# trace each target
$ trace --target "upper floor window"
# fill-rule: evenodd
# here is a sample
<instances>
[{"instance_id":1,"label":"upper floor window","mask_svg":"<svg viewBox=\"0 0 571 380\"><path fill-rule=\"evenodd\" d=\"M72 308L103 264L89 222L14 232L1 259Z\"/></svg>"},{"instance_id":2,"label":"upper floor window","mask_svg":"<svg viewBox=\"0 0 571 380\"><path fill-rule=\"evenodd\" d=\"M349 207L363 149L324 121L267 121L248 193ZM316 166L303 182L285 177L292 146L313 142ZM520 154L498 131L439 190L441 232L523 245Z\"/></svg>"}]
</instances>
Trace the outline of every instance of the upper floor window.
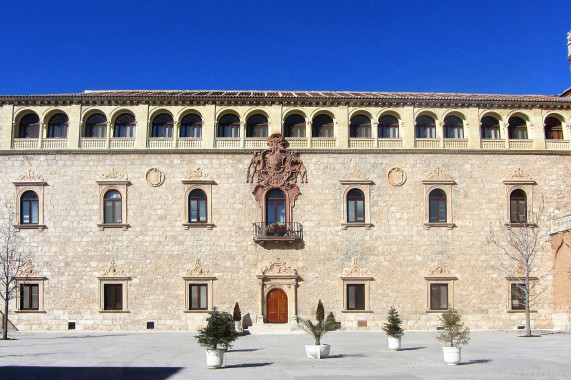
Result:
<instances>
[{"instance_id":1,"label":"upper floor window","mask_svg":"<svg viewBox=\"0 0 571 380\"><path fill-rule=\"evenodd\" d=\"M399 124L397 118L393 116L389 115L385 115L379 119L378 132L378 138L399 138Z\"/></svg>"},{"instance_id":2,"label":"upper floor window","mask_svg":"<svg viewBox=\"0 0 571 380\"><path fill-rule=\"evenodd\" d=\"M39 138L40 125L39 116L33 112L22 117L19 123L18 138Z\"/></svg>"},{"instance_id":3,"label":"upper floor window","mask_svg":"<svg viewBox=\"0 0 571 380\"><path fill-rule=\"evenodd\" d=\"M417 118L415 128L416 138L436 138L436 125L434 120L431 116L423 115Z\"/></svg>"},{"instance_id":4,"label":"upper floor window","mask_svg":"<svg viewBox=\"0 0 571 380\"><path fill-rule=\"evenodd\" d=\"M200 189L195 189L190 192L189 197L189 204L188 202L189 210L189 223L207 223L207 197L204 191Z\"/></svg>"},{"instance_id":5,"label":"upper floor window","mask_svg":"<svg viewBox=\"0 0 571 380\"><path fill-rule=\"evenodd\" d=\"M349 127L350 131L350 138L367 138L371 137L371 122L369 118L363 115L357 115L353 117L352 116Z\"/></svg>"},{"instance_id":6,"label":"upper floor window","mask_svg":"<svg viewBox=\"0 0 571 380\"><path fill-rule=\"evenodd\" d=\"M125 112L124 114L119 115L115 121L113 131L113 137L121 137L130 138L135 137L136 133L136 121L134 116Z\"/></svg>"},{"instance_id":7,"label":"upper floor window","mask_svg":"<svg viewBox=\"0 0 571 380\"><path fill-rule=\"evenodd\" d=\"M334 125L333 120L330 116L323 114L317 116L313 119L312 128L312 137L334 137Z\"/></svg>"},{"instance_id":8,"label":"upper floor window","mask_svg":"<svg viewBox=\"0 0 571 380\"><path fill-rule=\"evenodd\" d=\"M286 223L285 203L286 199L284 194L281 190L275 189L270 191L269 191L266 197L266 222L268 225L274 223Z\"/></svg>"},{"instance_id":9,"label":"upper floor window","mask_svg":"<svg viewBox=\"0 0 571 380\"><path fill-rule=\"evenodd\" d=\"M304 117L298 114L294 114L287 117L284 122L284 131L285 137L306 137L306 122Z\"/></svg>"},{"instance_id":10,"label":"upper floor window","mask_svg":"<svg viewBox=\"0 0 571 380\"><path fill-rule=\"evenodd\" d=\"M548 139L563 139L563 134L562 123L557 118L551 117L547 117L545 120L544 129L545 127L545 138Z\"/></svg>"},{"instance_id":11,"label":"upper floor window","mask_svg":"<svg viewBox=\"0 0 571 380\"><path fill-rule=\"evenodd\" d=\"M459 117L451 115L452 116L447 116L444 120L444 138L457 139L464 139L463 126L463 121Z\"/></svg>"},{"instance_id":12,"label":"upper floor window","mask_svg":"<svg viewBox=\"0 0 571 380\"><path fill-rule=\"evenodd\" d=\"M231 114L226 114L220 119L218 127L218 137L240 137L240 122L239 118L235 115Z\"/></svg>"},{"instance_id":13,"label":"upper floor window","mask_svg":"<svg viewBox=\"0 0 571 380\"><path fill-rule=\"evenodd\" d=\"M105 193L104 198L104 211L103 209L104 217L104 223L122 223L122 198L120 193L116 190L110 190Z\"/></svg>"},{"instance_id":14,"label":"upper floor window","mask_svg":"<svg viewBox=\"0 0 571 380\"><path fill-rule=\"evenodd\" d=\"M365 197L362 191L358 189L351 189L347 194L347 222L365 222L365 209L364 205L365 201Z\"/></svg>"},{"instance_id":15,"label":"upper floor window","mask_svg":"<svg viewBox=\"0 0 571 380\"><path fill-rule=\"evenodd\" d=\"M20 224L39 224L39 198L35 191L28 190L23 193L20 198Z\"/></svg>"},{"instance_id":16,"label":"upper floor window","mask_svg":"<svg viewBox=\"0 0 571 380\"><path fill-rule=\"evenodd\" d=\"M90 116L87 120L85 126L85 138L105 138L107 133L107 121L106 116L100 113L97 113Z\"/></svg>"},{"instance_id":17,"label":"upper floor window","mask_svg":"<svg viewBox=\"0 0 571 380\"><path fill-rule=\"evenodd\" d=\"M67 138L67 132L68 128L69 120L67 115L63 113L57 113L49 119L47 133L47 138Z\"/></svg>"},{"instance_id":18,"label":"upper floor window","mask_svg":"<svg viewBox=\"0 0 571 380\"><path fill-rule=\"evenodd\" d=\"M444 191L440 189L435 189L430 192L429 197L429 223L443 223L447 222L446 197L446 195Z\"/></svg>"},{"instance_id":19,"label":"upper floor window","mask_svg":"<svg viewBox=\"0 0 571 380\"><path fill-rule=\"evenodd\" d=\"M152 124L151 137L160 138L173 137L173 127L174 125L172 116L165 113L163 113L156 116L153 120Z\"/></svg>"},{"instance_id":20,"label":"upper floor window","mask_svg":"<svg viewBox=\"0 0 571 380\"><path fill-rule=\"evenodd\" d=\"M264 115L260 114L256 114L248 118L247 122L246 137L268 137L268 120Z\"/></svg>"},{"instance_id":21,"label":"upper floor window","mask_svg":"<svg viewBox=\"0 0 571 380\"><path fill-rule=\"evenodd\" d=\"M508 121L508 131L509 139L528 139L527 126L526 121L519 117L510 117Z\"/></svg>"},{"instance_id":22,"label":"upper floor window","mask_svg":"<svg viewBox=\"0 0 571 380\"><path fill-rule=\"evenodd\" d=\"M495 117L491 116L486 116L481 119L481 139L500 139L500 130L499 121Z\"/></svg>"},{"instance_id":23,"label":"upper floor window","mask_svg":"<svg viewBox=\"0 0 571 380\"><path fill-rule=\"evenodd\" d=\"M510 195L510 223L527 223L527 200L526 193L520 189L515 189Z\"/></svg>"},{"instance_id":24,"label":"upper floor window","mask_svg":"<svg viewBox=\"0 0 571 380\"><path fill-rule=\"evenodd\" d=\"M194 114L189 114L184 117L181 122L180 131L180 137L187 138L202 138L202 120L200 116L193 113Z\"/></svg>"}]
</instances>

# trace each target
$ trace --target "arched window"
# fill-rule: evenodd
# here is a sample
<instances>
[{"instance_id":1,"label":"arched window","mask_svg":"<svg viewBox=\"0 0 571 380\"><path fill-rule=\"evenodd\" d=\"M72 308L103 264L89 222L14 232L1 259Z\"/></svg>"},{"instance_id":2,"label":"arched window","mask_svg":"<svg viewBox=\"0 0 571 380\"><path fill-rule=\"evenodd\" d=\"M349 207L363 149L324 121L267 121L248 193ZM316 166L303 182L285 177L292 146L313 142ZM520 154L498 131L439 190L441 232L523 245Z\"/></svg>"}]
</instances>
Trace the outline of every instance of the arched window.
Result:
<instances>
[{"instance_id":1,"label":"arched window","mask_svg":"<svg viewBox=\"0 0 571 380\"><path fill-rule=\"evenodd\" d=\"M68 116L63 113L57 113L51 117L48 123L47 138L67 138L68 122Z\"/></svg>"},{"instance_id":2,"label":"arched window","mask_svg":"<svg viewBox=\"0 0 571 380\"><path fill-rule=\"evenodd\" d=\"M317 116L313 119L312 128L312 137L334 137L334 127L333 120L330 116L323 114Z\"/></svg>"},{"instance_id":3,"label":"arched window","mask_svg":"<svg viewBox=\"0 0 571 380\"><path fill-rule=\"evenodd\" d=\"M246 137L268 137L268 120L264 115L260 114L255 114L248 118L247 123Z\"/></svg>"},{"instance_id":4,"label":"arched window","mask_svg":"<svg viewBox=\"0 0 571 380\"><path fill-rule=\"evenodd\" d=\"M218 129L218 137L240 137L240 121L238 117L232 114L227 114L222 117L219 122Z\"/></svg>"},{"instance_id":5,"label":"arched window","mask_svg":"<svg viewBox=\"0 0 571 380\"><path fill-rule=\"evenodd\" d=\"M90 116L87 120L85 126L85 136L83 137L90 138L105 138L107 133L107 121L106 116L100 113L97 113Z\"/></svg>"},{"instance_id":6,"label":"arched window","mask_svg":"<svg viewBox=\"0 0 571 380\"><path fill-rule=\"evenodd\" d=\"M347 222L365 222L365 209L364 205L365 199L364 195L362 191L358 189L351 189L347 194Z\"/></svg>"},{"instance_id":7,"label":"arched window","mask_svg":"<svg viewBox=\"0 0 571 380\"><path fill-rule=\"evenodd\" d=\"M393 116L389 115L385 115L379 119L378 132L378 138L399 138L399 124L397 119Z\"/></svg>"},{"instance_id":8,"label":"arched window","mask_svg":"<svg viewBox=\"0 0 571 380\"><path fill-rule=\"evenodd\" d=\"M306 137L306 122L304 117L298 114L292 114L285 119L284 124L284 129L285 137Z\"/></svg>"},{"instance_id":9,"label":"arched window","mask_svg":"<svg viewBox=\"0 0 571 380\"><path fill-rule=\"evenodd\" d=\"M430 192L429 197L429 223L447 222L446 197L446 195L444 191L440 189L435 189Z\"/></svg>"},{"instance_id":10,"label":"arched window","mask_svg":"<svg viewBox=\"0 0 571 380\"><path fill-rule=\"evenodd\" d=\"M457 139L464 139L463 126L463 121L459 117L451 115L452 116L447 116L444 120L444 138Z\"/></svg>"},{"instance_id":11,"label":"arched window","mask_svg":"<svg viewBox=\"0 0 571 380\"><path fill-rule=\"evenodd\" d=\"M116 190L110 190L105 193L104 198L104 223L122 223L122 198L120 193Z\"/></svg>"},{"instance_id":12,"label":"arched window","mask_svg":"<svg viewBox=\"0 0 571 380\"><path fill-rule=\"evenodd\" d=\"M526 121L519 117L510 117L508 121L508 131L509 139L526 139L528 138Z\"/></svg>"},{"instance_id":13,"label":"arched window","mask_svg":"<svg viewBox=\"0 0 571 380\"><path fill-rule=\"evenodd\" d=\"M20 224L39 224L39 200L38 196L34 191L28 190L23 193L20 199Z\"/></svg>"},{"instance_id":14,"label":"arched window","mask_svg":"<svg viewBox=\"0 0 571 380\"><path fill-rule=\"evenodd\" d=\"M30 113L22 117L19 124L18 137L21 138L39 138L40 124L38 115L34 113Z\"/></svg>"},{"instance_id":15,"label":"arched window","mask_svg":"<svg viewBox=\"0 0 571 380\"><path fill-rule=\"evenodd\" d=\"M195 138L202 138L202 120L200 116L193 113L194 114L189 114L184 117L181 122L180 131L180 137Z\"/></svg>"},{"instance_id":16,"label":"arched window","mask_svg":"<svg viewBox=\"0 0 571 380\"><path fill-rule=\"evenodd\" d=\"M164 138L173 137L173 118L168 114L164 113L156 116L153 120L152 124L151 137L160 138Z\"/></svg>"},{"instance_id":17,"label":"arched window","mask_svg":"<svg viewBox=\"0 0 571 380\"><path fill-rule=\"evenodd\" d=\"M351 118L349 127L350 131L350 138L367 138L371 137L371 122L369 118L363 115L357 115Z\"/></svg>"},{"instance_id":18,"label":"arched window","mask_svg":"<svg viewBox=\"0 0 571 380\"><path fill-rule=\"evenodd\" d=\"M425 115L417 117L416 121L415 130L416 134L416 138L436 138L436 127L434 119L432 117Z\"/></svg>"},{"instance_id":19,"label":"arched window","mask_svg":"<svg viewBox=\"0 0 571 380\"><path fill-rule=\"evenodd\" d=\"M481 119L481 139L500 139L500 130L499 121L495 117L491 116L486 116Z\"/></svg>"},{"instance_id":20,"label":"arched window","mask_svg":"<svg viewBox=\"0 0 571 380\"><path fill-rule=\"evenodd\" d=\"M113 133L113 137L127 137L125 138L135 137L136 129L136 121L133 115L126 113L119 115L115 121L114 126Z\"/></svg>"},{"instance_id":21,"label":"arched window","mask_svg":"<svg viewBox=\"0 0 571 380\"><path fill-rule=\"evenodd\" d=\"M286 223L285 208L285 196L283 192L277 189L272 189L274 190L269 191L266 197L266 222L268 225L274 223Z\"/></svg>"},{"instance_id":22,"label":"arched window","mask_svg":"<svg viewBox=\"0 0 571 380\"><path fill-rule=\"evenodd\" d=\"M563 139L563 135L562 124L557 118L553 117L547 117L545 120L545 126L544 124L545 134L545 138L548 139L559 139L557 140Z\"/></svg>"},{"instance_id":23,"label":"arched window","mask_svg":"<svg viewBox=\"0 0 571 380\"><path fill-rule=\"evenodd\" d=\"M190 192L189 197L189 204L188 202L189 210L189 223L207 223L207 197L204 191L200 189L195 189Z\"/></svg>"},{"instance_id":24,"label":"arched window","mask_svg":"<svg viewBox=\"0 0 571 380\"><path fill-rule=\"evenodd\" d=\"M522 189L518 189L513 191L510 195L510 223L527 223L527 198L525 193Z\"/></svg>"}]
</instances>

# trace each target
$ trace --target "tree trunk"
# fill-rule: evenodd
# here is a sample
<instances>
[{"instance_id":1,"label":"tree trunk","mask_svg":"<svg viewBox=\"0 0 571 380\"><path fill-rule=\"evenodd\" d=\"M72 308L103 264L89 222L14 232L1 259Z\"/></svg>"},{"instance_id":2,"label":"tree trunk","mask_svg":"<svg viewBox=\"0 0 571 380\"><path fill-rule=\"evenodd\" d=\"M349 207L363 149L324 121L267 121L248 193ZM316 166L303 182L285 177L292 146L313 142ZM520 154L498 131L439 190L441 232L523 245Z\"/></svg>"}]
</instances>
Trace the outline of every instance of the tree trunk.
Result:
<instances>
[{"instance_id":1,"label":"tree trunk","mask_svg":"<svg viewBox=\"0 0 571 380\"><path fill-rule=\"evenodd\" d=\"M530 288L529 271L526 271L526 290L524 294L525 296L525 308L526 326L525 335L526 337L530 337L532 336L531 332L530 317Z\"/></svg>"},{"instance_id":2,"label":"tree trunk","mask_svg":"<svg viewBox=\"0 0 571 380\"><path fill-rule=\"evenodd\" d=\"M3 334L2 338L3 340L7 340L8 338L7 333L8 335L8 312L9 308L8 285L6 286L5 301L3 317Z\"/></svg>"}]
</instances>

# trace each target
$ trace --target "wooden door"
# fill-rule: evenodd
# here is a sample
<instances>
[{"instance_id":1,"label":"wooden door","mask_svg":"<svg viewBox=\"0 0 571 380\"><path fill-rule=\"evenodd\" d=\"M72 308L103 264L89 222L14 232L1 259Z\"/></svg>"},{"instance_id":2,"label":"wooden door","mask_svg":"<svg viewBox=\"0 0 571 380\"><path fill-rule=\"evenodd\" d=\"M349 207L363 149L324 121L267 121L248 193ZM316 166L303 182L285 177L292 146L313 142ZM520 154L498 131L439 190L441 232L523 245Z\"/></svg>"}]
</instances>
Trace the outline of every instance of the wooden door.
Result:
<instances>
[{"instance_id":1,"label":"wooden door","mask_svg":"<svg viewBox=\"0 0 571 380\"><path fill-rule=\"evenodd\" d=\"M288 323L288 303L287 296L283 290L279 289L275 289L268 293L266 307L267 305L267 323Z\"/></svg>"}]
</instances>

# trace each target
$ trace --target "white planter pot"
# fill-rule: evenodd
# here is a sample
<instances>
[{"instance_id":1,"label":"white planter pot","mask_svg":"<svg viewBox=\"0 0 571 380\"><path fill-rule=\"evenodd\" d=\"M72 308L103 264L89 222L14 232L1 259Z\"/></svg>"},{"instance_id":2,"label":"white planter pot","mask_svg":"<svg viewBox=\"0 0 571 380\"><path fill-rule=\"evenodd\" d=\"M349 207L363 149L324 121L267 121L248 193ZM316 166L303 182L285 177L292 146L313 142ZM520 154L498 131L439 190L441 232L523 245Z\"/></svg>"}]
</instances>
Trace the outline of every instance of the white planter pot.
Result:
<instances>
[{"instance_id":1,"label":"white planter pot","mask_svg":"<svg viewBox=\"0 0 571 380\"><path fill-rule=\"evenodd\" d=\"M318 359L325 358L329 356L331 346L328 344L323 344L319 345L305 345L305 347L308 358L313 359Z\"/></svg>"},{"instance_id":2,"label":"white planter pot","mask_svg":"<svg viewBox=\"0 0 571 380\"><path fill-rule=\"evenodd\" d=\"M223 363L224 355L224 350L220 350L216 349L218 350L206 350L206 355L207 367L210 368L218 368L222 367Z\"/></svg>"},{"instance_id":3,"label":"white planter pot","mask_svg":"<svg viewBox=\"0 0 571 380\"><path fill-rule=\"evenodd\" d=\"M456 365L460 362L461 358L461 347L442 347L443 349L444 362L448 365Z\"/></svg>"},{"instance_id":4,"label":"white planter pot","mask_svg":"<svg viewBox=\"0 0 571 380\"><path fill-rule=\"evenodd\" d=\"M396 338L394 337L389 336L387 337L388 345L388 349L393 350L400 350L401 346L401 337Z\"/></svg>"},{"instance_id":5,"label":"white planter pot","mask_svg":"<svg viewBox=\"0 0 571 380\"><path fill-rule=\"evenodd\" d=\"M242 321L234 321L234 329L236 332L240 332L242 331L241 322Z\"/></svg>"}]
</instances>

